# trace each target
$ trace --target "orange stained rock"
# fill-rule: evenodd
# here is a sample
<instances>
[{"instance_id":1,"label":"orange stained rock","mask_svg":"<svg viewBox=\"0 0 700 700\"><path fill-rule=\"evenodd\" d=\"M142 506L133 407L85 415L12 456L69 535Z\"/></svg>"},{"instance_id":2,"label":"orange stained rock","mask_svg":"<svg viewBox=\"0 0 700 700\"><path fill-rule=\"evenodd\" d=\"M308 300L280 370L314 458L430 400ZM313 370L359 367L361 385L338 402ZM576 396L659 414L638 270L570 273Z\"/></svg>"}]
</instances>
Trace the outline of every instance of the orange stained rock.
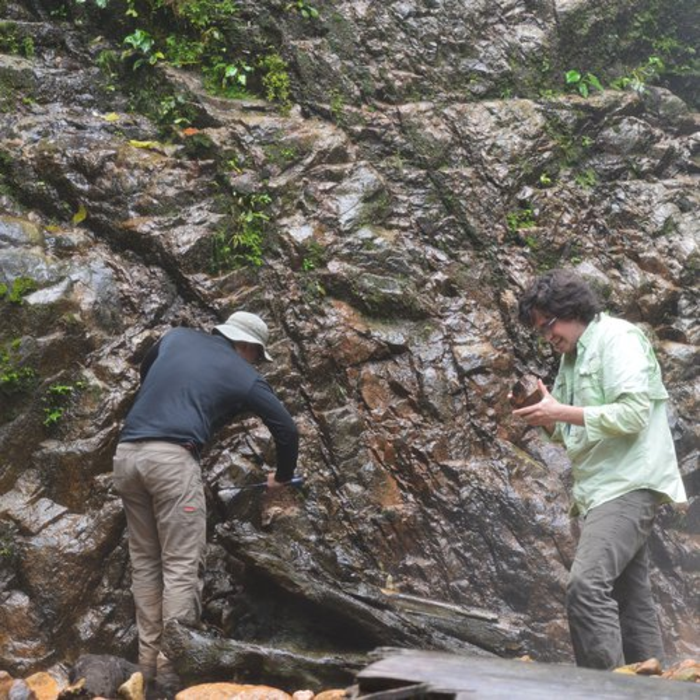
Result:
<instances>
[{"instance_id":1,"label":"orange stained rock","mask_svg":"<svg viewBox=\"0 0 700 700\"><path fill-rule=\"evenodd\" d=\"M376 375L374 371L370 366L362 369L361 376L360 392L365 403L371 411L384 413L394 404L396 397L389 387L385 379Z\"/></svg>"},{"instance_id":2,"label":"orange stained rock","mask_svg":"<svg viewBox=\"0 0 700 700\"><path fill-rule=\"evenodd\" d=\"M662 669L660 661L654 657L637 664L636 673L639 675L661 675Z\"/></svg>"},{"instance_id":3,"label":"orange stained rock","mask_svg":"<svg viewBox=\"0 0 700 700\"><path fill-rule=\"evenodd\" d=\"M213 683L194 686L181 691L175 696L175 700L291 700L291 696L282 690L262 685L245 685L233 683Z\"/></svg>"},{"instance_id":4,"label":"orange stained rock","mask_svg":"<svg viewBox=\"0 0 700 700\"><path fill-rule=\"evenodd\" d=\"M55 700L60 690L59 684L52 676L45 672L38 672L24 679L26 683L36 696L36 700Z\"/></svg>"},{"instance_id":5,"label":"orange stained rock","mask_svg":"<svg viewBox=\"0 0 700 700\"><path fill-rule=\"evenodd\" d=\"M328 689L330 690L323 691L315 696L314 700L345 700L348 696L344 689Z\"/></svg>"},{"instance_id":6,"label":"orange stained rock","mask_svg":"<svg viewBox=\"0 0 700 700\"><path fill-rule=\"evenodd\" d=\"M661 665L658 659L655 658L651 658L644 661L625 665L621 667L614 669L615 672L620 673L635 674L639 675L656 676L661 675L662 671Z\"/></svg>"},{"instance_id":7,"label":"orange stained rock","mask_svg":"<svg viewBox=\"0 0 700 700\"><path fill-rule=\"evenodd\" d=\"M0 699L6 698L12 685L14 679L9 673L3 670L0 670Z\"/></svg>"},{"instance_id":8,"label":"orange stained rock","mask_svg":"<svg viewBox=\"0 0 700 700\"><path fill-rule=\"evenodd\" d=\"M383 435L377 435L371 437L370 447L375 450L380 459L384 464L395 465L396 461L396 452L394 443Z\"/></svg>"},{"instance_id":9,"label":"orange stained rock","mask_svg":"<svg viewBox=\"0 0 700 700\"><path fill-rule=\"evenodd\" d=\"M365 333L369 330L369 326L358 311L351 305L341 300L331 300L331 305L344 325L349 327L361 333Z\"/></svg>"},{"instance_id":10,"label":"orange stained rock","mask_svg":"<svg viewBox=\"0 0 700 700\"><path fill-rule=\"evenodd\" d=\"M663 673L662 677L666 679L693 682L700 682L700 661L693 659L687 659L672 666Z\"/></svg>"},{"instance_id":11,"label":"orange stained rock","mask_svg":"<svg viewBox=\"0 0 700 700\"><path fill-rule=\"evenodd\" d=\"M118 692L119 697L123 700L143 700L145 692L144 678L141 672L136 672L123 684L119 687Z\"/></svg>"}]
</instances>

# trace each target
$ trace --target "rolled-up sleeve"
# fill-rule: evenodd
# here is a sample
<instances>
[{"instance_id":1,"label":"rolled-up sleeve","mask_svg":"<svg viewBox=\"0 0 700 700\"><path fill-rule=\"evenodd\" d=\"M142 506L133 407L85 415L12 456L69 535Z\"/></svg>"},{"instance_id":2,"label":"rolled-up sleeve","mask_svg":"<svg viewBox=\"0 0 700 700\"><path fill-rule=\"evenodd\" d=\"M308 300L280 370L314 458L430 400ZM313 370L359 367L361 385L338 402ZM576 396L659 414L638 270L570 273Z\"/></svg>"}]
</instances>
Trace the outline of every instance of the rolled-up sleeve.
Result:
<instances>
[{"instance_id":1,"label":"rolled-up sleeve","mask_svg":"<svg viewBox=\"0 0 700 700\"><path fill-rule=\"evenodd\" d=\"M623 394L616 402L599 406L584 407L584 423L588 440L595 441L610 437L635 434L640 432L648 425L651 408L651 403L647 393Z\"/></svg>"}]
</instances>

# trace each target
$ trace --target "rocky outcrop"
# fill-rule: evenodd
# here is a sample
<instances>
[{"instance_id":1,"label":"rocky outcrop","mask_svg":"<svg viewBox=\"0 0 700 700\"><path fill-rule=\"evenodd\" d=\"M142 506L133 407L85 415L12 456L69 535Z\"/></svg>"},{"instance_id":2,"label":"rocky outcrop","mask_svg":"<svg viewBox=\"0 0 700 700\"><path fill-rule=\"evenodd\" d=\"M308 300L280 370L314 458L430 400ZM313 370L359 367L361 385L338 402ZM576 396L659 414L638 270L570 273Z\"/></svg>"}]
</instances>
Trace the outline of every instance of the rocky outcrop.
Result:
<instances>
[{"instance_id":1,"label":"rocky outcrop","mask_svg":"<svg viewBox=\"0 0 700 700\"><path fill-rule=\"evenodd\" d=\"M204 621L242 645L345 659L385 644L562 660L571 658L562 598L576 533L567 516L568 465L562 453L512 418L507 395L515 379L531 372L551 382L555 359L516 323L517 295L533 274L556 265L574 266L600 287L611 310L641 324L654 341L672 397L671 420L681 465L692 499L686 513L665 509L653 538L654 582L670 657L698 654L698 463L698 307L700 118L678 95L660 86L641 94L610 90L582 96L512 91L544 47L563 64L561 24L590 13L589 33L607 20L597 3L507 3L497 9L478 3L335 3L320 8L323 21L312 25L273 2L242 6L261 36L282 20L298 105L286 114L262 100L227 100L209 95L193 73L156 66L159 82L194 108L194 124L163 144L156 124L130 110L125 95L93 66L105 44L87 42L79 27L52 22L34 6L9 6L18 30L36 36L33 56L0 55L0 81L7 86L0 118L0 283L5 284L0 302L0 663L18 673L87 651L134 657L135 640L123 517L110 483L111 458L121 421L137 388L138 362L159 335L174 324L208 328L237 307L259 312L272 327L274 363L266 373L299 424L305 488L273 499L255 494L239 500L228 523L219 489L261 480L261 463L275 459L266 429L249 419L224 430L203 457L211 524ZM259 252L244 249L233 266L220 245L243 221L255 221L262 233Z\"/></svg>"}]
</instances>

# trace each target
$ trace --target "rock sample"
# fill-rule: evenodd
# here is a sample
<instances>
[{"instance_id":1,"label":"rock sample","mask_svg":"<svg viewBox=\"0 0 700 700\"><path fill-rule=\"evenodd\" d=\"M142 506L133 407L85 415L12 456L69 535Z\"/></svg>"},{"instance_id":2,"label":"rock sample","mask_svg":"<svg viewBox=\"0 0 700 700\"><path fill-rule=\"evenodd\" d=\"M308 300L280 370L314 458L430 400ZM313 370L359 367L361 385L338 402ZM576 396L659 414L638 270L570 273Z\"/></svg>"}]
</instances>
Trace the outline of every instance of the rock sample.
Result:
<instances>
[{"instance_id":1,"label":"rock sample","mask_svg":"<svg viewBox=\"0 0 700 700\"><path fill-rule=\"evenodd\" d=\"M522 377L514 383L509 396L509 400L514 409L518 409L534 405L542 400L543 396L538 387L538 377L530 374Z\"/></svg>"}]
</instances>

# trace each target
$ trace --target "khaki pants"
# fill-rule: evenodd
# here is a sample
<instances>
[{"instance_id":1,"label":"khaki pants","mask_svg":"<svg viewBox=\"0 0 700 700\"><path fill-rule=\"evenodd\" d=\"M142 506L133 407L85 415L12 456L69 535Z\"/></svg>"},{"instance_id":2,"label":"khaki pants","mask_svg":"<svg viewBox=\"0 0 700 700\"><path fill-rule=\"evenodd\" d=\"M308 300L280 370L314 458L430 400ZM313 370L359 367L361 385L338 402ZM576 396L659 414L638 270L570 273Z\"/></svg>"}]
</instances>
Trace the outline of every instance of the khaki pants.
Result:
<instances>
[{"instance_id":1,"label":"khaki pants","mask_svg":"<svg viewBox=\"0 0 700 700\"><path fill-rule=\"evenodd\" d=\"M166 677L174 672L166 657L160 652L164 623L172 618L188 624L197 624L201 611L202 574L206 542L206 507L200 466L190 453L180 445L157 441L119 443L114 459L114 485L123 502L127 521L130 557L132 565L132 591L134 598L139 639L139 663L146 678Z\"/></svg>"},{"instance_id":2,"label":"khaki pants","mask_svg":"<svg viewBox=\"0 0 700 700\"><path fill-rule=\"evenodd\" d=\"M658 504L658 496L650 490L636 490L594 508L586 515L570 576L567 592L567 609L570 629L577 665L594 668L609 669L655 657L663 662L664 651L649 579L649 556L647 540L651 532Z\"/></svg>"}]
</instances>

